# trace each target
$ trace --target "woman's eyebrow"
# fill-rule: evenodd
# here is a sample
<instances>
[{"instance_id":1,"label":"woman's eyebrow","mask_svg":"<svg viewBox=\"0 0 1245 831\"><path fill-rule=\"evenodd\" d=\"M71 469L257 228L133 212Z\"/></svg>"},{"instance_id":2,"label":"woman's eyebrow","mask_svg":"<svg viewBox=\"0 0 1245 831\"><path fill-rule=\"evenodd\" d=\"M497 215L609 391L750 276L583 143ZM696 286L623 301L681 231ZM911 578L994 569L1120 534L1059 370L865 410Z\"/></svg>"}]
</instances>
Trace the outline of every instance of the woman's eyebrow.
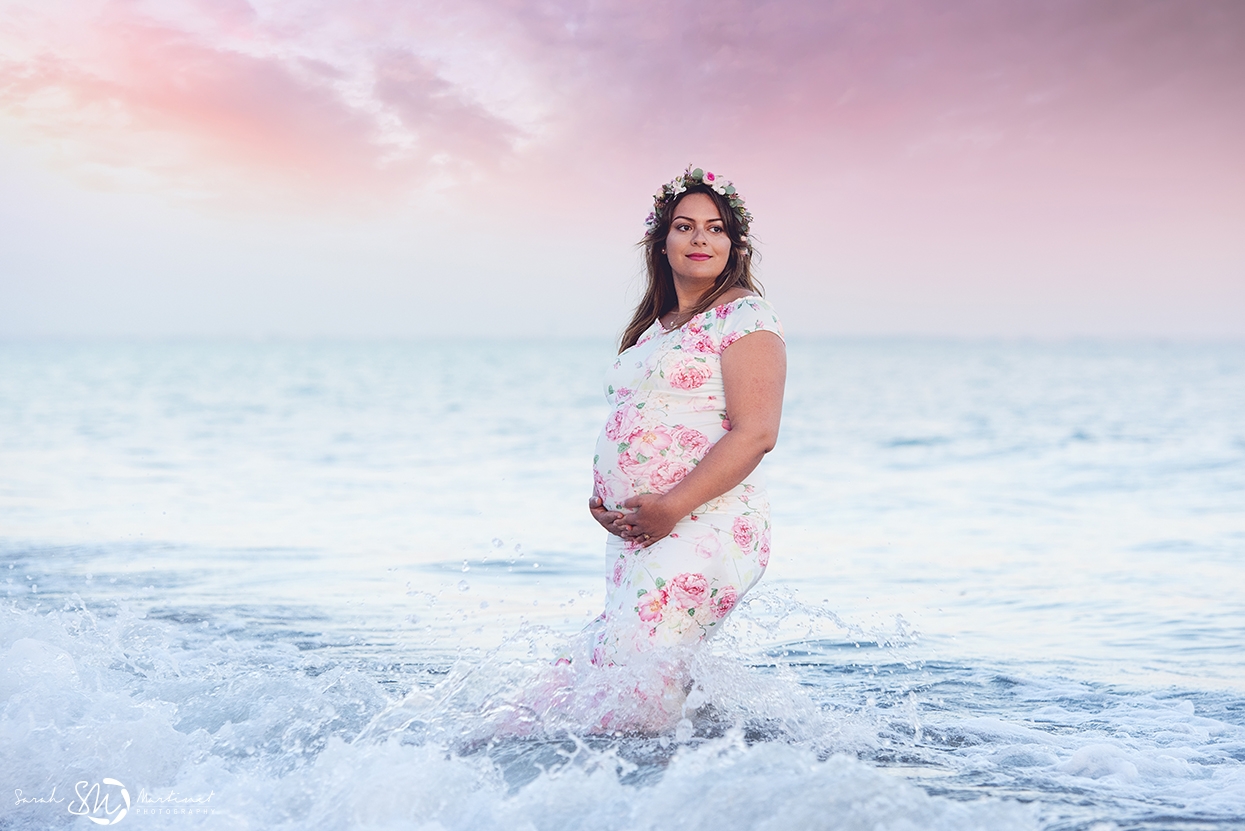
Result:
<instances>
[{"instance_id":1,"label":"woman's eyebrow","mask_svg":"<svg viewBox=\"0 0 1245 831\"><path fill-rule=\"evenodd\" d=\"M694 223L695 222L692 218L680 215L675 217L671 220L671 224L673 224L680 219L690 222ZM710 223L715 222L721 223L722 221L720 217L716 217L705 221Z\"/></svg>"}]
</instances>

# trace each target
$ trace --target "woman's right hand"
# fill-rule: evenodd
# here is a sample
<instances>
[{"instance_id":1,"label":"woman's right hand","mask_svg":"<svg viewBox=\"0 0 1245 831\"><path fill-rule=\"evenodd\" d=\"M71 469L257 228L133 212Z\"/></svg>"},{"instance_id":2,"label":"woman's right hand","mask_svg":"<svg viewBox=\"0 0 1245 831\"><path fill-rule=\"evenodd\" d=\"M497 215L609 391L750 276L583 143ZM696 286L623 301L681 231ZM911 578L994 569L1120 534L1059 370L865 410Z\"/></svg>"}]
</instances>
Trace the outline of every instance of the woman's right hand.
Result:
<instances>
[{"instance_id":1,"label":"woman's right hand","mask_svg":"<svg viewBox=\"0 0 1245 831\"><path fill-rule=\"evenodd\" d=\"M600 523L608 532L616 536L621 536L621 530L613 524L624 515L620 512L610 511L605 508L603 504L603 500L595 494L589 499L589 509L594 519Z\"/></svg>"}]
</instances>

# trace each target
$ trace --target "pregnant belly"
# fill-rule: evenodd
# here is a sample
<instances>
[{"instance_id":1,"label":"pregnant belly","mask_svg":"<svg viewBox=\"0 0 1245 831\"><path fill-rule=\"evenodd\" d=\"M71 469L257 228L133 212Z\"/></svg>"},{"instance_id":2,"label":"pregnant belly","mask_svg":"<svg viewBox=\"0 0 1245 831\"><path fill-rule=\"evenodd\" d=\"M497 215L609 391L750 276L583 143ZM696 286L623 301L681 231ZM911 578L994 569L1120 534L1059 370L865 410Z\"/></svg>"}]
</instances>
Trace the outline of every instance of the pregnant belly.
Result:
<instances>
[{"instance_id":1,"label":"pregnant belly","mask_svg":"<svg viewBox=\"0 0 1245 831\"><path fill-rule=\"evenodd\" d=\"M713 443L701 431L681 425L640 424L630 433L614 436L608 425L599 438L594 463L594 482L597 493L610 510L618 510L622 502L635 495L651 493L663 494L669 491L690 472L709 450Z\"/></svg>"}]
</instances>

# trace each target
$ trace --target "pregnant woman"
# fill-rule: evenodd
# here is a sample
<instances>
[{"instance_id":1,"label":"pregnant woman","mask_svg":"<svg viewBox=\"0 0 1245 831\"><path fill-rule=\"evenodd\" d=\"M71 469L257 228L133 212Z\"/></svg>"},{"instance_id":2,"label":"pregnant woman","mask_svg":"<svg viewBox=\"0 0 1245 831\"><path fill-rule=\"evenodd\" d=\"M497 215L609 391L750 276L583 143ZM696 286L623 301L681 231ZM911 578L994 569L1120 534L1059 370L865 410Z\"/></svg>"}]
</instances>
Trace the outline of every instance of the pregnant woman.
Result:
<instances>
[{"instance_id":1,"label":"pregnant woman","mask_svg":"<svg viewBox=\"0 0 1245 831\"><path fill-rule=\"evenodd\" d=\"M761 297L751 272L750 214L733 186L711 172L690 168L658 192L644 239L648 288L623 336L619 356L607 374L607 396L613 410L597 444L590 511L608 532L606 610L590 629L592 663L599 667L626 666L656 659L670 666L671 659L710 636L765 570L770 554L769 504L755 470L778 436L786 367L782 328L770 304ZM685 682L667 676L662 699L681 699Z\"/></svg>"}]
</instances>

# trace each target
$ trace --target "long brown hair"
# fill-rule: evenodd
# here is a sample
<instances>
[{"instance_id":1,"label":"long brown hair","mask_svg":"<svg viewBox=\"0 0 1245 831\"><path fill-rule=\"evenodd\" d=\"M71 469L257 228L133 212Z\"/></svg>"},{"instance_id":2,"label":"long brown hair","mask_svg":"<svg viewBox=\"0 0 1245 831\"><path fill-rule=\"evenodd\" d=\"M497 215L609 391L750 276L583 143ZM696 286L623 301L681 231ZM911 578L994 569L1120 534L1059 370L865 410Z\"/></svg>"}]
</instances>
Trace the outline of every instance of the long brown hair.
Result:
<instances>
[{"instance_id":1,"label":"long brown hair","mask_svg":"<svg viewBox=\"0 0 1245 831\"><path fill-rule=\"evenodd\" d=\"M632 347L655 320L678 307L671 266L663 250L672 220L681 200L694 193L703 193L714 201L732 245L726 266L716 279L712 288L691 311L691 317L700 314L716 305L719 298L732 288L742 288L761 295L762 287L752 274L752 261L755 253L750 238L745 239L739 217L726 198L706 185L692 185L662 212L638 245L644 249L647 275L646 290L620 340L620 352Z\"/></svg>"}]
</instances>

